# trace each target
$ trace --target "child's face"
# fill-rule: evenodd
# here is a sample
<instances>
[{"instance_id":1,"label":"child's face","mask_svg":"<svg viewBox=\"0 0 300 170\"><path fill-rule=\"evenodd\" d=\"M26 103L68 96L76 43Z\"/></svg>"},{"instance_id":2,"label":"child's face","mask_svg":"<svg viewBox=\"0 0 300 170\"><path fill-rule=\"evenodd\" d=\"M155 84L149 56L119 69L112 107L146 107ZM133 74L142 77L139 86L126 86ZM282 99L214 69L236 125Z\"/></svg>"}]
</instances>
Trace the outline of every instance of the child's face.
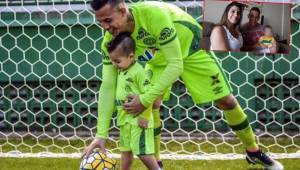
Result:
<instances>
[{"instance_id":1,"label":"child's face","mask_svg":"<svg viewBox=\"0 0 300 170\"><path fill-rule=\"evenodd\" d=\"M264 33L266 36L273 36L273 33L271 28L265 28Z\"/></svg>"},{"instance_id":2,"label":"child's face","mask_svg":"<svg viewBox=\"0 0 300 170\"><path fill-rule=\"evenodd\" d=\"M125 54L121 48L122 47L117 47L115 50L110 53L110 58L112 62L113 65L118 69L123 71L124 70L125 70L131 66L131 65L134 61L134 54L132 53L128 54L130 55Z\"/></svg>"}]
</instances>

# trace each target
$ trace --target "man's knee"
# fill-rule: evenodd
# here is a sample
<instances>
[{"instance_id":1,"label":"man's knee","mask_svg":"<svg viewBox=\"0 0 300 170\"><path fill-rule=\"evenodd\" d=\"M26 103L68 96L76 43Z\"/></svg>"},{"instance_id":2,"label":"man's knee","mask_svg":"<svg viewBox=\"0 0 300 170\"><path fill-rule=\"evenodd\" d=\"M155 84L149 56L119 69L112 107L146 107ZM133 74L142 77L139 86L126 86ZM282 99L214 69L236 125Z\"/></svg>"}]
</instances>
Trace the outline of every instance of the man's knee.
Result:
<instances>
[{"instance_id":1,"label":"man's knee","mask_svg":"<svg viewBox=\"0 0 300 170\"><path fill-rule=\"evenodd\" d=\"M235 97L231 94L229 95L224 97L216 101L216 106L219 108L223 110L229 110L234 109L237 104Z\"/></svg>"}]
</instances>

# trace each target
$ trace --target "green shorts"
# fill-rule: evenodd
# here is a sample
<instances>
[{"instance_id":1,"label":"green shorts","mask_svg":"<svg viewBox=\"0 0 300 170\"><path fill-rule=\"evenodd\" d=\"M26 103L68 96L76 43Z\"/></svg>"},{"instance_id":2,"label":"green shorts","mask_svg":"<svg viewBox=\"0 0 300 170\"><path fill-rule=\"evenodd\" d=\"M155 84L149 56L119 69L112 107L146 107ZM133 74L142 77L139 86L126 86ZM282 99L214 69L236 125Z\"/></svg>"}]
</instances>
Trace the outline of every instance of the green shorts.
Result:
<instances>
[{"instance_id":1,"label":"green shorts","mask_svg":"<svg viewBox=\"0 0 300 170\"><path fill-rule=\"evenodd\" d=\"M184 58L184 68L183 72L180 77L183 81L185 85L192 97L193 101L197 104L201 104L217 100L228 95L232 93L232 90L226 77L216 58L213 53L206 52L202 50L197 52L190 56ZM149 74L153 74L151 81L154 83L158 80L163 71L165 67L152 65L153 64L146 65L146 69ZM157 57L162 54L156 53ZM166 93L169 94L169 92Z\"/></svg>"},{"instance_id":2,"label":"green shorts","mask_svg":"<svg viewBox=\"0 0 300 170\"><path fill-rule=\"evenodd\" d=\"M121 152L128 151L132 151L133 154L138 156L141 155L145 155L154 154L154 133L153 128L149 128L143 129L135 125L132 125L128 123L124 125L120 126L120 150Z\"/></svg>"}]
</instances>

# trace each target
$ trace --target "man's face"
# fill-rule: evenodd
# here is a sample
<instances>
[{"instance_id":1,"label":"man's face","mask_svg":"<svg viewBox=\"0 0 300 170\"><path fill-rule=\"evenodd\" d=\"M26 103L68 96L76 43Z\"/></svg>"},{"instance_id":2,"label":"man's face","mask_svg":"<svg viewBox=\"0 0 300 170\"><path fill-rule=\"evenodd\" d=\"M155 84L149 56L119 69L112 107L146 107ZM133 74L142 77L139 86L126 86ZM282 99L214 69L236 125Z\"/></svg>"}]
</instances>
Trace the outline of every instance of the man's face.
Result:
<instances>
[{"instance_id":1,"label":"man's face","mask_svg":"<svg viewBox=\"0 0 300 170\"><path fill-rule=\"evenodd\" d=\"M257 24L258 22L260 17L259 14L260 16L259 12L255 11L256 10L251 10L248 16L249 20L249 24L252 26L258 25Z\"/></svg>"},{"instance_id":2,"label":"man's face","mask_svg":"<svg viewBox=\"0 0 300 170\"><path fill-rule=\"evenodd\" d=\"M126 9L122 7L119 5L115 7L113 7L109 4L107 4L103 6L103 7L96 11L95 12L96 19L98 20L102 28L109 32L110 33L114 36L118 35L120 32L124 31L126 23Z\"/></svg>"}]
</instances>

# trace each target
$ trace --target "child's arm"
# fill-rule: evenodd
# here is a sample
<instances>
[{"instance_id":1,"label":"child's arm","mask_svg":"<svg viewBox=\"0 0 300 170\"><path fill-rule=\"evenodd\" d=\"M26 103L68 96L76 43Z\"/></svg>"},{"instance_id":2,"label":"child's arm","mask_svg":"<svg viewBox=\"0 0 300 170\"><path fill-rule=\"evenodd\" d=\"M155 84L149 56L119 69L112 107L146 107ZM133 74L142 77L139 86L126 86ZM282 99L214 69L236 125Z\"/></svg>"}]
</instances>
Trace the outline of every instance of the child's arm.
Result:
<instances>
[{"instance_id":1,"label":"child's arm","mask_svg":"<svg viewBox=\"0 0 300 170\"><path fill-rule=\"evenodd\" d=\"M262 35L259 39L259 41L257 43L257 47L266 48L268 48L268 46L262 43L263 41L263 37Z\"/></svg>"},{"instance_id":2,"label":"child's arm","mask_svg":"<svg viewBox=\"0 0 300 170\"><path fill-rule=\"evenodd\" d=\"M277 53L278 49L278 45L276 40L273 38L272 39L272 46L270 48L270 53Z\"/></svg>"},{"instance_id":3,"label":"child's arm","mask_svg":"<svg viewBox=\"0 0 300 170\"><path fill-rule=\"evenodd\" d=\"M137 85L139 88L139 90L140 94L144 94L151 86L150 80L146 72L146 71L142 70L138 75L137 73ZM151 119L152 109L152 105L149 106L149 107L145 109L142 113L138 115L138 123L141 128L147 128L148 126L149 120Z\"/></svg>"}]
</instances>

